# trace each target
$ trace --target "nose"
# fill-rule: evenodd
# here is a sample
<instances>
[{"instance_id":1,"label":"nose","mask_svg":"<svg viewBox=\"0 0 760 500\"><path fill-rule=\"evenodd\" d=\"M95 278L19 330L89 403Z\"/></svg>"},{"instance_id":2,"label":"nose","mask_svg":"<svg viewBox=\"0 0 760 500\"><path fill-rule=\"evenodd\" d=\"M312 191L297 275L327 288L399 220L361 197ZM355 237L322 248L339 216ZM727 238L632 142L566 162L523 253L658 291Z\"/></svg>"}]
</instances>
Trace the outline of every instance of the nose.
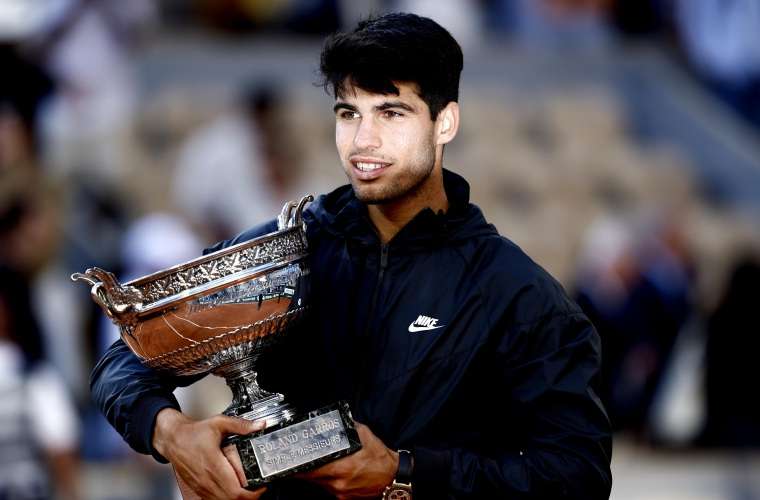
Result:
<instances>
[{"instance_id":1,"label":"nose","mask_svg":"<svg viewBox=\"0 0 760 500\"><path fill-rule=\"evenodd\" d=\"M360 121L355 133L354 142L355 147L360 151L365 150L371 150L378 149L382 144L377 126L372 118L362 118Z\"/></svg>"}]
</instances>

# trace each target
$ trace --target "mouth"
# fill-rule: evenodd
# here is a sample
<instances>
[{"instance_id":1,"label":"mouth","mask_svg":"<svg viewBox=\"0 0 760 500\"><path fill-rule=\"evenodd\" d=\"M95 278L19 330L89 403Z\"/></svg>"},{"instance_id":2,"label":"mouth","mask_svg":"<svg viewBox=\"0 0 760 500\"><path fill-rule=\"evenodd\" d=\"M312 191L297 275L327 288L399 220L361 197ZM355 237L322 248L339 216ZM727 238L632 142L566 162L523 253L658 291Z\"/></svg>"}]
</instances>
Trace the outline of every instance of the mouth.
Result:
<instances>
[{"instance_id":1,"label":"mouth","mask_svg":"<svg viewBox=\"0 0 760 500\"><path fill-rule=\"evenodd\" d=\"M358 178L362 180L370 180L377 177L386 169L392 165L392 163L387 162L372 158L356 157L350 158L350 162L353 166Z\"/></svg>"}]
</instances>

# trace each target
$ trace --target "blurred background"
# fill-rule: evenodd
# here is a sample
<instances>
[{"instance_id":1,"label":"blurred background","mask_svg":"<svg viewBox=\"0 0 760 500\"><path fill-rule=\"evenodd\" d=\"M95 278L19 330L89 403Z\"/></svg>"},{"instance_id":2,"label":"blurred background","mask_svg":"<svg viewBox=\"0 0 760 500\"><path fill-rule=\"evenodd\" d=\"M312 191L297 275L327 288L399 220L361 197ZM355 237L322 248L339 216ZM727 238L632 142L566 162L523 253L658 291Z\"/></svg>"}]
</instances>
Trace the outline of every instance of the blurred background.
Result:
<instances>
[{"instance_id":1,"label":"blurred background","mask_svg":"<svg viewBox=\"0 0 760 500\"><path fill-rule=\"evenodd\" d=\"M205 246L277 214L283 201L329 190L345 182L334 148L331 98L314 85L322 39L333 30L347 28L368 14L400 9L430 16L449 29L463 46L466 61L461 85L462 130L447 151L445 165L470 180L473 198L493 223L558 278L594 321L605 346L602 395L616 430L613 500L760 500L760 414L756 385L760 378L760 331L755 320L760 284L760 0L0 0L0 499L168 499L174 495L171 469L130 451L89 402L88 374L99 356L119 335L90 300L86 287L70 283L68 275L97 264L126 280L196 257ZM186 412L205 417L223 409L230 394L222 380L210 377L178 395Z\"/></svg>"}]
</instances>

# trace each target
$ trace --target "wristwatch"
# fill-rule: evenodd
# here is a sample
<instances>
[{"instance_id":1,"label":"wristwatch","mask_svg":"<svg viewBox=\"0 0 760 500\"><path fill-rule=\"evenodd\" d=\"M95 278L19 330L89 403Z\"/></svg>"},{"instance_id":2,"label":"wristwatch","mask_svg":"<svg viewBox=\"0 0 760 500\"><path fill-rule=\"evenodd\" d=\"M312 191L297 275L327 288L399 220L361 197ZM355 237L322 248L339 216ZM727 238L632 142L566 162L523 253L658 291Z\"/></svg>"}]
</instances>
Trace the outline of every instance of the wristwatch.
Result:
<instances>
[{"instance_id":1,"label":"wristwatch","mask_svg":"<svg viewBox=\"0 0 760 500\"><path fill-rule=\"evenodd\" d=\"M411 452L407 450L398 450L399 460L399 464L397 472L392 484L385 488L382 499L385 500L412 500L412 478L413 462Z\"/></svg>"}]
</instances>

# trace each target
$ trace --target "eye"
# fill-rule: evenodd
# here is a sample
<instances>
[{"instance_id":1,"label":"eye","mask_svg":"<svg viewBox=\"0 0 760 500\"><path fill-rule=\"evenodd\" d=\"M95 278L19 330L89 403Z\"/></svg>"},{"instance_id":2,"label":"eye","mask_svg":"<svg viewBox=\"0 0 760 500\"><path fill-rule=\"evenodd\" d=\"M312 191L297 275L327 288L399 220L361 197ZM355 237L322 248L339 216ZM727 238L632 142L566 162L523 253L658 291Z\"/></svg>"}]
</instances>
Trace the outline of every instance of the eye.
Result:
<instances>
[{"instance_id":1,"label":"eye","mask_svg":"<svg viewBox=\"0 0 760 500\"><path fill-rule=\"evenodd\" d=\"M344 120L351 120L359 118L359 113L355 111L347 110L342 110L337 115L339 119Z\"/></svg>"},{"instance_id":2,"label":"eye","mask_svg":"<svg viewBox=\"0 0 760 500\"><path fill-rule=\"evenodd\" d=\"M383 117L390 119L402 117L404 116L403 114L393 110L388 109L390 110L384 110L383 113Z\"/></svg>"}]
</instances>

